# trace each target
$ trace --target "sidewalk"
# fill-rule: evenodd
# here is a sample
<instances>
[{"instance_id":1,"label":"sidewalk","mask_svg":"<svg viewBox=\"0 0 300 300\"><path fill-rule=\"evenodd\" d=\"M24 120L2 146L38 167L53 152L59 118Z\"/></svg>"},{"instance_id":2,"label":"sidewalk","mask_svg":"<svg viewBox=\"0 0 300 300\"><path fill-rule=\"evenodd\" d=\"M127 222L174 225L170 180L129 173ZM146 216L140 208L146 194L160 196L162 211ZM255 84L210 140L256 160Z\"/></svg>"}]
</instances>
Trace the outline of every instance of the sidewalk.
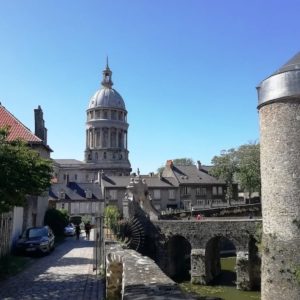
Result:
<instances>
[{"instance_id":1,"label":"sidewalk","mask_svg":"<svg viewBox=\"0 0 300 300\"><path fill-rule=\"evenodd\" d=\"M17 275L10 278L0 283L0 299L12 300L47 299L52 299L71 300L75 299L86 300L102 300L103 288L101 279L93 271L93 252L94 240L86 240L82 236L79 241L73 237L69 237L50 254L40 258L36 258L36 261L25 270ZM91 233L91 238L93 237L93 233Z\"/></svg>"}]
</instances>

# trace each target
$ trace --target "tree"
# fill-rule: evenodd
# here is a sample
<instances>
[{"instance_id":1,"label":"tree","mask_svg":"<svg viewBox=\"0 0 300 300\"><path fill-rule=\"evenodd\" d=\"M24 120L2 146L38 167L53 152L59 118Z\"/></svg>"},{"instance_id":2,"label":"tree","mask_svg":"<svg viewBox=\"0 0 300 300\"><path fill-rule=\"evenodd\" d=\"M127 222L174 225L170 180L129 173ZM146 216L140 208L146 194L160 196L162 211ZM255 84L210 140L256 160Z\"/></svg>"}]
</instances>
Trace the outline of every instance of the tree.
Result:
<instances>
[{"instance_id":1,"label":"tree","mask_svg":"<svg viewBox=\"0 0 300 300\"><path fill-rule=\"evenodd\" d=\"M68 224L69 220L69 216L66 210L58 210L54 208L51 208L46 211L44 218L44 224L50 226L56 236L63 236L64 234L64 227Z\"/></svg>"},{"instance_id":2,"label":"tree","mask_svg":"<svg viewBox=\"0 0 300 300\"><path fill-rule=\"evenodd\" d=\"M173 159L173 164L176 166L190 166L195 164L195 163L192 158L176 158L178 159Z\"/></svg>"},{"instance_id":3,"label":"tree","mask_svg":"<svg viewBox=\"0 0 300 300\"><path fill-rule=\"evenodd\" d=\"M236 179L240 185L241 189L249 193L249 198L251 198L251 194L255 191L260 191L261 186L260 165L260 145L257 143L250 143L240 146L236 151L236 155L238 163L238 170L236 173Z\"/></svg>"},{"instance_id":4,"label":"tree","mask_svg":"<svg viewBox=\"0 0 300 300\"><path fill-rule=\"evenodd\" d=\"M193 159L191 158L176 158L178 159L173 159L173 165L178 166L188 166L195 165L195 163ZM158 168L157 171L158 174L162 172L164 170L165 166L162 166Z\"/></svg>"},{"instance_id":5,"label":"tree","mask_svg":"<svg viewBox=\"0 0 300 300\"><path fill-rule=\"evenodd\" d=\"M111 229L116 233L118 228L118 222L121 216L117 206L113 205L108 205L105 209L105 225L109 227Z\"/></svg>"},{"instance_id":6,"label":"tree","mask_svg":"<svg viewBox=\"0 0 300 300\"><path fill-rule=\"evenodd\" d=\"M50 185L52 169L52 161L41 158L37 152L30 149L24 141L18 140L10 142L7 141L7 137L9 133L9 127L2 127L0 130L0 213L9 211L14 206L24 206L26 202L26 195L41 195Z\"/></svg>"},{"instance_id":7,"label":"tree","mask_svg":"<svg viewBox=\"0 0 300 300\"><path fill-rule=\"evenodd\" d=\"M243 145L236 149L223 150L220 156L213 157L212 162L213 166L210 172L210 174L216 177L225 181L228 187L227 194L227 198L230 200L232 197L232 187L235 180L239 183L240 187L245 191L249 193L249 197L251 198L251 194L255 191L260 191L260 186L261 182L260 175L260 148L259 144L255 142L256 143L250 143Z\"/></svg>"},{"instance_id":8,"label":"tree","mask_svg":"<svg viewBox=\"0 0 300 300\"><path fill-rule=\"evenodd\" d=\"M230 149L228 150L224 150L222 151L220 156L214 156L212 160L213 167L210 171L211 175L225 181L227 188L226 198L228 202L232 199L233 195L233 190L234 176L238 169L238 165L236 157L235 149Z\"/></svg>"}]
</instances>

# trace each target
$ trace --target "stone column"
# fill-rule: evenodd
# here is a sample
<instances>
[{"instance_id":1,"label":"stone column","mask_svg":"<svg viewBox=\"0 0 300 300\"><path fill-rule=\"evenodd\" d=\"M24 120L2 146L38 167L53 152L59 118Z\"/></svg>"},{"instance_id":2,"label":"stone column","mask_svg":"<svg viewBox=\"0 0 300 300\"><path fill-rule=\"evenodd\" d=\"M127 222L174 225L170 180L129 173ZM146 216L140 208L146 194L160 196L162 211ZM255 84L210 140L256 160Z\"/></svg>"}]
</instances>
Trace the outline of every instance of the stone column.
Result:
<instances>
[{"instance_id":1,"label":"stone column","mask_svg":"<svg viewBox=\"0 0 300 300\"><path fill-rule=\"evenodd\" d=\"M261 166L262 196L263 231L262 252L262 300L280 300L284 299L295 300L300 300L300 178L300 53L299 53L277 71L262 82L258 88L260 127Z\"/></svg>"},{"instance_id":2,"label":"stone column","mask_svg":"<svg viewBox=\"0 0 300 300\"><path fill-rule=\"evenodd\" d=\"M92 148L96 147L95 146L95 128L93 128L92 131Z\"/></svg>"},{"instance_id":3,"label":"stone column","mask_svg":"<svg viewBox=\"0 0 300 300\"><path fill-rule=\"evenodd\" d=\"M127 151L127 145L128 147L127 140L127 131L124 132L125 142L124 140L125 144L125 148Z\"/></svg>"},{"instance_id":4,"label":"stone column","mask_svg":"<svg viewBox=\"0 0 300 300\"><path fill-rule=\"evenodd\" d=\"M90 147L89 146L89 134L88 136L89 131L87 129L86 131L86 148Z\"/></svg>"},{"instance_id":5,"label":"stone column","mask_svg":"<svg viewBox=\"0 0 300 300\"><path fill-rule=\"evenodd\" d=\"M103 146L103 128L98 129L100 130L100 142L99 143L101 149Z\"/></svg>"},{"instance_id":6,"label":"stone column","mask_svg":"<svg viewBox=\"0 0 300 300\"><path fill-rule=\"evenodd\" d=\"M92 148L92 132L90 128L89 131L89 148Z\"/></svg>"},{"instance_id":7,"label":"stone column","mask_svg":"<svg viewBox=\"0 0 300 300\"><path fill-rule=\"evenodd\" d=\"M192 249L191 252L191 282L195 284L206 285L207 283L206 271L205 260L205 249Z\"/></svg>"},{"instance_id":8,"label":"stone column","mask_svg":"<svg viewBox=\"0 0 300 300\"><path fill-rule=\"evenodd\" d=\"M237 279L236 281L237 289L244 290L251 290L252 287L250 277L249 255L247 251L237 251L236 260L236 273Z\"/></svg>"},{"instance_id":9,"label":"stone column","mask_svg":"<svg viewBox=\"0 0 300 300\"><path fill-rule=\"evenodd\" d=\"M108 142L107 147L110 148L111 148L111 128L108 128Z\"/></svg>"}]
</instances>

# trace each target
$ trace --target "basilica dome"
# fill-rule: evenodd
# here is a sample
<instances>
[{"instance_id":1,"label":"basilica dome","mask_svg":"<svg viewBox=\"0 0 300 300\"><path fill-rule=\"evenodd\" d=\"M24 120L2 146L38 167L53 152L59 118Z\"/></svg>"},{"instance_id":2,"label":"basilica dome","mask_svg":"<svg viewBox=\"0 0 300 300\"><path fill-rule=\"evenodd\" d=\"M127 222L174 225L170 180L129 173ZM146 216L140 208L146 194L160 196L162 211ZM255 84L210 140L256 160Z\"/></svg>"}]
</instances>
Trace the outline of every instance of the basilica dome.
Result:
<instances>
[{"instance_id":1,"label":"basilica dome","mask_svg":"<svg viewBox=\"0 0 300 300\"><path fill-rule=\"evenodd\" d=\"M88 109L97 108L116 108L126 110L124 101L121 96L116 90L112 88L113 83L111 78L112 74L112 72L108 66L107 62L106 68L103 72L103 79L101 83L102 85L101 89L98 90L93 96L90 100L89 104Z\"/></svg>"},{"instance_id":2,"label":"basilica dome","mask_svg":"<svg viewBox=\"0 0 300 300\"><path fill-rule=\"evenodd\" d=\"M107 108L118 108L126 110L125 109L125 105L124 101L121 96L115 89L103 87L94 94L89 103L89 109L92 108L100 107Z\"/></svg>"}]
</instances>

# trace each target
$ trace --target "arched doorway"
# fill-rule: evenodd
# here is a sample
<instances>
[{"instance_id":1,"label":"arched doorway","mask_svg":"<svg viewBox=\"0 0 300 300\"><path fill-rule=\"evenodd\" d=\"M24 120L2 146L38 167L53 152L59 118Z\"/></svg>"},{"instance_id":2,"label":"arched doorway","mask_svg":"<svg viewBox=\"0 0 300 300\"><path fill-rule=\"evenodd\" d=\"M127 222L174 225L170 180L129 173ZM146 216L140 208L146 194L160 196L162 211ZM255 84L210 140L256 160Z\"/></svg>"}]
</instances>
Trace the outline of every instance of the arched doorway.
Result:
<instances>
[{"instance_id":1,"label":"arched doorway","mask_svg":"<svg viewBox=\"0 0 300 300\"><path fill-rule=\"evenodd\" d=\"M171 237L168 241L166 245L167 263L167 273L174 281L178 282L189 281L191 277L190 275L191 265L191 245L188 240L181 236L178 235Z\"/></svg>"},{"instance_id":2,"label":"arched doorway","mask_svg":"<svg viewBox=\"0 0 300 300\"><path fill-rule=\"evenodd\" d=\"M227 238L218 236L209 240L206 246L205 257L205 263L207 283L214 285L220 285L235 286L236 276L235 268L236 262L236 249L234 243Z\"/></svg>"}]
</instances>

